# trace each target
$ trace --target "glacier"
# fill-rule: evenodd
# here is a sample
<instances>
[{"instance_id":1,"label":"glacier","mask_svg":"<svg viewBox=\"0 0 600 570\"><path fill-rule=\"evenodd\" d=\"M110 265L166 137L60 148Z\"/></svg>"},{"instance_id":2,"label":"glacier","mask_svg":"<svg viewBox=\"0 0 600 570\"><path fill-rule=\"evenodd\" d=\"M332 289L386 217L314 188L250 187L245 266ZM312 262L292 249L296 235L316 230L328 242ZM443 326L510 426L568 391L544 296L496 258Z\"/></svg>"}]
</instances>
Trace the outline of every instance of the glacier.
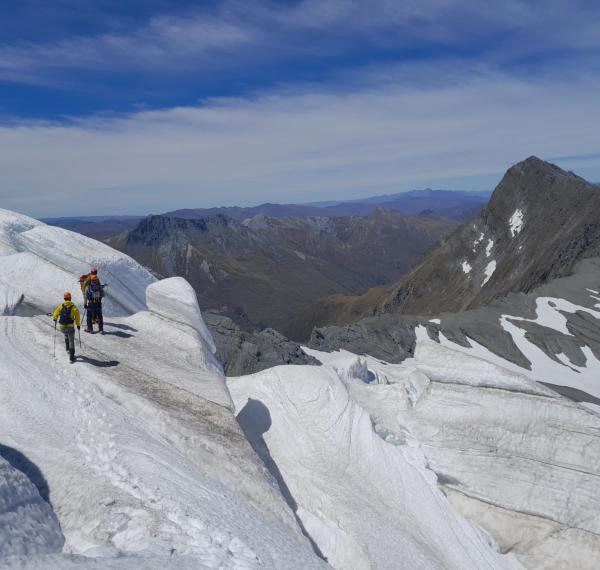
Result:
<instances>
[{"instance_id":1,"label":"glacier","mask_svg":"<svg viewBox=\"0 0 600 570\"><path fill-rule=\"evenodd\" d=\"M515 370L431 340L423 326L418 328L415 355L398 365L340 350L331 354L304 348L324 365L319 369L281 367L228 381L240 422L257 449L270 457L295 504L297 515L336 568L395 568L400 559L410 568L466 568L595 569L600 547L600 416Z\"/></svg>"},{"instance_id":2,"label":"glacier","mask_svg":"<svg viewBox=\"0 0 600 570\"><path fill-rule=\"evenodd\" d=\"M48 503L32 497L30 509L51 505L52 510L40 524L48 527L53 516L62 538L50 537L38 552L25 544L34 534L28 517L12 515L12 536L25 536L21 551L12 549L17 559L1 558L0 567L55 568L84 565L95 556L113 560L102 567L138 567L132 556L141 559L139 567L278 568L321 568L325 566L302 533L274 483L244 437L232 413L232 404L221 367L212 354L214 348L188 284L181 279L157 281L132 259L81 235L45 225L26 217L0 210L0 299L4 300L0 328L0 445L17 451L42 475L48 490ZM105 308L106 335L84 336L76 364L70 365L62 350L53 358L53 325L47 313L61 301L64 290L72 290L75 302L81 304L77 277L96 264L103 280L109 283ZM0 488L12 489L9 507L22 488L1 471ZM38 555L23 559L23 553Z\"/></svg>"},{"instance_id":3,"label":"glacier","mask_svg":"<svg viewBox=\"0 0 600 570\"><path fill-rule=\"evenodd\" d=\"M97 241L0 209L0 569L236 569L459 570L561 569L565 567L592 570L600 552L600 415L536 381L535 370L524 370L472 343L471 349L453 344L440 333L436 343L423 326L418 328L415 354L398 365L344 351L329 353L306 349L322 366L279 366L250 376L225 378L191 286L182 278L158 280L132 259ZM107 286L105 335L83 335L77 363L70 365L63 349L53 356L53 323L48 315L68 289L81 306L78 277L95 264ZM550 309L566 310L567 304L542 300L537 320L559 327L562 321Z\"/></svg>"}]
</instances>

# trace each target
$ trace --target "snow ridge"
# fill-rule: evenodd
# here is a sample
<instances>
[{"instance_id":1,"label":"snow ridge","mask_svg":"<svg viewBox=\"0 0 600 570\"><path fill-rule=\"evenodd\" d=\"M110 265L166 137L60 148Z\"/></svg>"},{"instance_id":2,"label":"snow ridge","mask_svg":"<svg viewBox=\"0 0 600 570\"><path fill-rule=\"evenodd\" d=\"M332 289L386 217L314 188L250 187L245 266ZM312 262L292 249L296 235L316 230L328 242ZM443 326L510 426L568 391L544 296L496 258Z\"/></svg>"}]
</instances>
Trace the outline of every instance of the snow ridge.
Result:
<instances>
[{"instance_id":1,"label":"snow ridge","mask_svg":"<svg viewBox=\"0 0 600 570\"><path fill-rule=\"evenodd\" d=\"M214 345L202 319L194 292L185 281L177 278L158 282L132 259L83 236L0 210L0 298L4 303L0 324L0 391L3 411L0 415L0 450L9 445L36 465L45 478L55 516L48 502L40 500L28 483L6 474L4 462L0 461L0 500L8 496L6 513L0 508L0 542L10 534L11 547L0 544L0 555L44 554L48 557L6 559L8 567L35 567L212 568L237 569L322 568L326 565L316 556L274 483L244 437L232 413L232 404L222 371L212 352ZM76 364L68 364L61 337L55 340L52 322L46 313L60 303L64 290L72 290L76 304L82 304L77 277L92 265L98 266L101 279L109 283L105 312L105 335L82 335ZM99 566L78 556L62 557L66 554L102 557L106 562Z\"/></svg>"}]
</instances>

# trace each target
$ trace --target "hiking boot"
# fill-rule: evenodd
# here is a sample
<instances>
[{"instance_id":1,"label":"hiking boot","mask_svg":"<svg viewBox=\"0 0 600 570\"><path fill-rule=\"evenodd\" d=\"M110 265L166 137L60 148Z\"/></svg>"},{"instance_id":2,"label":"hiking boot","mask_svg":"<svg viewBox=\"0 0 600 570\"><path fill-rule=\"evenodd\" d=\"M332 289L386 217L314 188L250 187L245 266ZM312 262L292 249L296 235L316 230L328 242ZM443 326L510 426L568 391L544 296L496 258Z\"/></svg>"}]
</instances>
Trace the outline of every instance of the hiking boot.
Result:
<instances>
[{"instance_id":1,"label":"hiking boot","mask_svg":"<svg viewBox=\"0 0 600 570\"><path fill-rule=\"evenodd\" d=\"M70 350L69 351L69 359L71 363L75 362L75 351L76 350L72 349Z\"/></svg>"},{"instance_id":2,"label":"hiking boot","mask_svg":"<svg viewBox=\"0 0 600 570\"><path fill-rule=\"evenodd\" d=\"M89 333L93 333L93 329L91 328L87 328L87 326L84 330L84 332Z\"/></svg>"}]
</instances>

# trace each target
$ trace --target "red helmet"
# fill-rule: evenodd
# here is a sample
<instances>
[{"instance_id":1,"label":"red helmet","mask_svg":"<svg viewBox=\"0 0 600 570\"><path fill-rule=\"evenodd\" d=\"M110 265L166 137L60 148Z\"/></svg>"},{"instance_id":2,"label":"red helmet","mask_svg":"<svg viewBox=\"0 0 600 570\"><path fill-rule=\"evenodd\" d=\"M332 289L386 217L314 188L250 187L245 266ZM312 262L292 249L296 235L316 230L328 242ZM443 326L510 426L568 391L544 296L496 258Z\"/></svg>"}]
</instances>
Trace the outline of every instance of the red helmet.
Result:
<instances>
[{"instance_id":1,"label":"red helmet","mask_svg":"<svg viewBox=\"0 0 600 570\"><path fill-rule=\"evenodd\" d=\"M98 281L99 279L97 275L95 274L93 274L90 279L92 281Z\"/></svg>"},{"instance_id":2,"label":"red helmet","mask_svg":"<svg viewBox=\"0 0 600 570\"><path fill-rule=\"evenodd\" d=\"M98 271L96 267L92 267L91 269L91 273L92 275L96 275Z\"/></svg>"},{"instance_id":3,"label":"red helmet","mask_svg":"<svg viewBox=\"0 0 600 570\"><path fill-rule=\"evenodd\" d=\"M64 299L67 300L71 300L72 297L70 292L65 292L64 295Z\"/></svg>"}]
</instances>

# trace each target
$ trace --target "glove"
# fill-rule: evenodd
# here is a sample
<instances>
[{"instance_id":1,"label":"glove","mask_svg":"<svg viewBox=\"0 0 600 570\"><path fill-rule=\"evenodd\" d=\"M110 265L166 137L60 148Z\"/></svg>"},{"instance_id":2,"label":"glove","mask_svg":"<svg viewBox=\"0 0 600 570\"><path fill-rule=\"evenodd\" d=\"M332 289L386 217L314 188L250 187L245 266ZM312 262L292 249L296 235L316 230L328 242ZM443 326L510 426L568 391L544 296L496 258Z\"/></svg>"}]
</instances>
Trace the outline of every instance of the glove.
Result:
<instances>
[{"instance_id":1,"label":"glove","mask_svg":"<svg viewBox=\"0 0 600 570\"><path fill-rule=\"evenodd\" d=\"M87 303L84 304L84 309L87 309L88 307Z\"/></svg>"},{"instance_id":2,"label":"glove","mask_svg":"<svg viewBox=\"0 0 600 570\"><path fill-rule=\"evenodd\" d=\"M81 325L77 325L77 329L80 330L81 327L79 326Z\"/></svg>"}]
</instances>

